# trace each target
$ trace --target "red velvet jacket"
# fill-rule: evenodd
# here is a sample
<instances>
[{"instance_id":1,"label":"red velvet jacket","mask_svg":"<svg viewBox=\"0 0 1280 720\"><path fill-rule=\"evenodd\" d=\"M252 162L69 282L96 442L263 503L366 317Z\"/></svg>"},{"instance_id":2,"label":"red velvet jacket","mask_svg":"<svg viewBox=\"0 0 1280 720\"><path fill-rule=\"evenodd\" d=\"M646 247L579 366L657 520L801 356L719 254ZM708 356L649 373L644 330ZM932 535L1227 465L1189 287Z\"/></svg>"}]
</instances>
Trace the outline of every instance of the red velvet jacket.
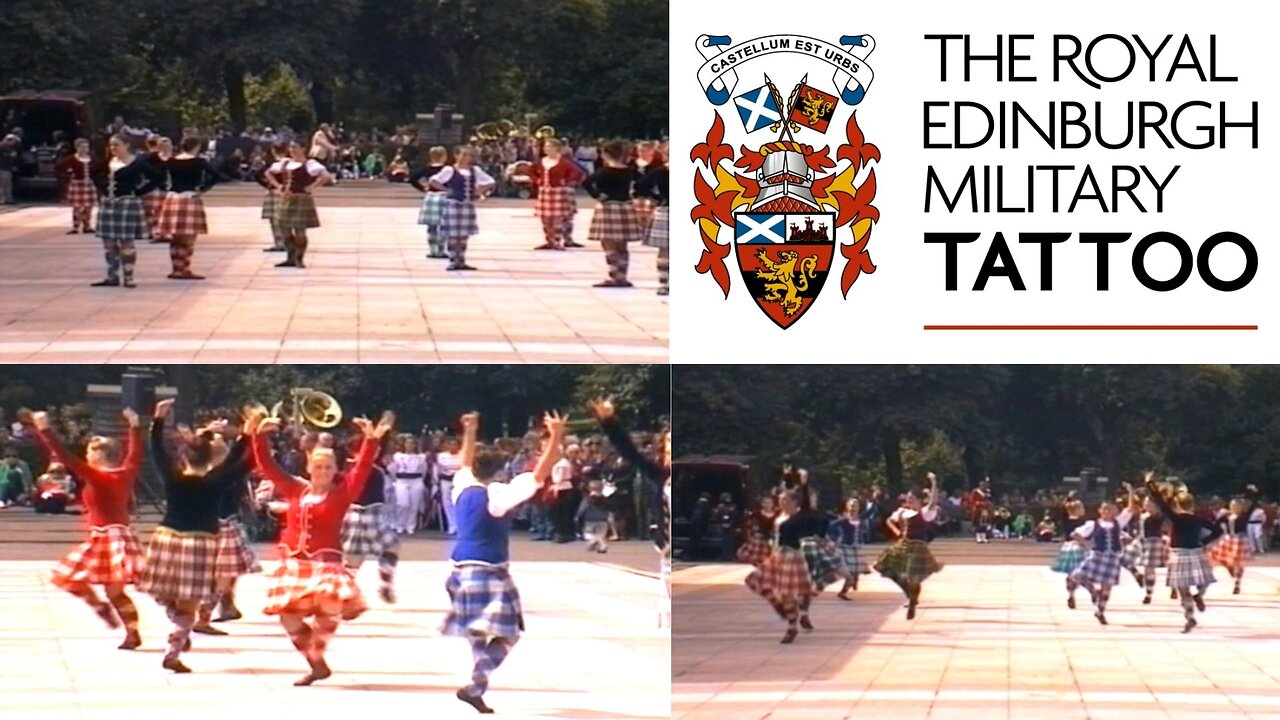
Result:
<instances>
[{"instance_id":1,"label":"red velvet jacket","mask_svg":"<svg viewBox=\"0 0 1280 720\"><path fill-rule=\"evenodd\" d=\"M72 475L83 483L83 501L88 511L88 521L91 528L116 524L129 525L131 521L129 508L134 486L140 467L144 445L142 428L132 428L128 434L123 462L120 467L107 470L92 467L82 458L67 451L52 431L48 430L39 431L36 436L53 460L64 465Z\"/></svg>"},{"instance_id":2,"label":"red velvet jacket","mask_svg":"<svg viewBox=\"0 0 1280 720\"><path fill-rule=\"evenodd\" d=\"M549 169L543 166L541 160L531 163L530 174L536 186L543 187L577 187L585 178L584 173L575 165L561 157L558 163Z\"/></svg>"},{"instance_id":3,"label":"red velvet jacket","mask_svg":"<svg viewBox=\"0 0 1280 720\"><path fill-rule=\"evenodd\" d=\"M73 180L81 180L90 179L93 172L92 168L99 163L91 159L89 163L82 162L73 154L57 161L54 167L55 173L64 183Z\"/></svg>"},{"instance_id":4,"label":"red velvet jacket","mask_svg":"<svg viewBox=\"0 0 1280 720\"><path fill-rule=\"evenodd\" d=\"M322 551L341 552L341 532L344 516L354 500L360 497L370 476L379 445L377 440L367 438L362 442L354 466L338 475L326 496L318 503L304 505L301 501L309 488L309 482L290 474L278 465L270 451L265 432L253 436L252 447L256 465L265 478L273 483L275 494L289 503L279 542L283 554L308 556Z\"/></svg>"}]
</instances>

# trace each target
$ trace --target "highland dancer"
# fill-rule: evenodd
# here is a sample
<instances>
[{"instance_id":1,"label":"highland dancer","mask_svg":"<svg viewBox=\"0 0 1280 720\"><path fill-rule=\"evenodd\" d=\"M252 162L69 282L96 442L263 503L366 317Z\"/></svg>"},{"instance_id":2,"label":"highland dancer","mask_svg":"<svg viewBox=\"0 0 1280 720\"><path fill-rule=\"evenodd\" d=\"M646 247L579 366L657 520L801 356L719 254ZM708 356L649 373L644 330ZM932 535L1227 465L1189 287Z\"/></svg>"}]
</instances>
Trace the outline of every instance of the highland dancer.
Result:
<instances>
[{"instance_id":1,"label":"highland dancer","mask_svg":"<svg viewBox=\"0 0 1280 720\"><path fill-rule=\"evenodd\" d=\"M286 252L286 234L281 228L276 218L276 206L278 202L278 194L268 179L267 174L277 163L286 159L288 155L288 144L277 143L270 147L271 161L254 172L253 179L265 189L260 217L269 222L273 240L271 247L263 248L263 252Z\"/></svg>"},{"instance_id":2,"label":"highland dancer","mask_svg":"<svg viewBox=\"0 0 1280 720\"><path fill-rule=\"evenodd\" d=\"M468 146L456 148L454 164L443 168L429 180L429 188L446 193L441 213L439 232L446 244L450 262L447 271L471 271L477 269L465 262L469 238L479 233L475 202L489 194L496 185L496 181L474 162L475 150Z\"/></svg>"},{"instance_id":3,"label":"highland dancer","mask_svg":"<svg viewBox=\"0 0 1280 720\"><path fill-rule=\"evenodd\" d=\"M238 479L225 484L218 500L217 516L218 520L217 546L214 564L214 593L199 607L199 614L193 632L214 635L226 635L225 631L213 627L210 623L237 620L243 617L235 602L235 592L238 579L245 574L262 572L262 568L255 554L249 545L246 531L239 518L239 512L250 502L252 461L247 440L241 439L245 449L245 461L237 466L240 475ZM257 417L246 413L246 422L257 422ZM218 617L212 618L215 606L219 611Z\"/></svg>"},{"instance_id":4,"label":"highland dancer","mask_svg":"<svg viewBox=\"0 0 1280 720\"><path fill-rule=\"evenodd\" d=\"M93 208L97 203L97 191L93 182L94 162L90 154L90 142L84 138L80 138L75 141L75 153L59 160L55 165L55 171L66 189L65 201L72 209L72 229L66 234L93 233L91 219Z\"/></svg>"},{"instance_id":5,"label":"highland dancer","mask_svg":"<svg viewBox=\"0 0 1280 720\"><path fill-rule=\"evenodd\" d=\"M292 642L310 665L311 671L293 684L306 687L333 674L325 661L326 648L341 621L359 617L367 608L354 578L345 565L341 547L341 527L352 501L361 497L375 461L381 439L391 428L395 417L385 412L376 428L364 417L352 421L364 435L354 467L340 476L332 448L313 448L308 458L308 480L290 474L278 465L269 448L267 435L279 429L280 420L273 418L260 421L251 440L256 464L275 494L287 500L286 518L280 537L280 564L273 574L265 614L278 615ZM306 618L312 616L314 625L308 625Z\"/></svg>"},{"instance_id":6,"label":"highland dancer","mask_svg":"<svg viewBox=\"0 0 1280 720\"><path fill-rule=\"evenodd\" d=\"M121 136L113 136L108 144L112 157L94 176L100 199L97 235L102 240L107 267L107 278L91 284L96 287L118 287L135 288L134 271L137 256L136 241L152 237L140 197L152 197L158 193L165 180L164 175L149 164L133 155L128 140Z\"/></svg>"},{"instance_id":7,"label":"highland dancer","mask_svg":"<svg viewBox=\"0 0 1280 720\"><path fill-rule=\"evenodd\" d=\"M1163 532L1163 527L1166 520L1158 505L1148 496L1143 502L1143 511L1138 518L1135 539L1130 543L1127 554L1127 560L1133 568L1141 567L1141 573L1134 571L1135 577L1144 588L1145 592L1143 604L1151 604L1156 580L1157 569L1167 567L1169 560L1169 543Z\"/></svg>"},{"instance_id":8,"label":"highland dancer","mask_svg":"<svg viewBox=\"0 0 1280 720\"><path fill-rule=\"evenodd\" d=\"M640 185L648 174L662 167L663 163L657 153L657 143L650 141L641 141L636 146L636 157L632 164L637 178L637 190L633 198L633 206L639 225L640 233L642 237L648 236L656 206L655 198L645 193L639 191Z\"/></svg>"},{"instance_id":9,"label":"highland dancer","mask_svg":"<svg viewBox=\"0 0 1280 720\"><path fill-rule=\"evenodd\" d=\"M629 243L642 239L639 223L632 204L633 190L636 174L635 170L625 162L628 146L620 141L611 141L603 147L604 166L591 175L584 183L585 190L599 203L592 218L588 239L601 244L608 268L608 278L594 287L608 288L633 286L627 278L629 266Z\"/></svg>"},{"instance_id":10,"label":"highland dancer","mask_svg":"<svg viewBox=\"0 0 1280 720\"><path fill-rule=\"evenodd\" d=\"M908 600L907 619L914 619L918 604L923 581L943 568L931 553L927 543L929 536L929 526L936 520L938 512L938 480L932 472L928 476L931 486L927 504L923 505L915 492L909 492L902 506L886 519L886 524L892 533L899 538L895 545L885 551L872 568L899 586Z\"/></svg>"},{"instance_id":11,"label":"highland dancer","mask_svg":"<svg viewBox=\"0 0 1280 720\"><path fill-rule=\"evenodd\" d=\"M850 498L845 501L840 517L828 527L828 538L834 542L841 559L841 563L848 574L837 597L846 601L851 600L848 594L850 590L857 591L859 575L867 571L865 565L860 556L861 536L861 523L859 509L859 501L855 498Z\"/></svg>"},{"instance_id":12,"label":"highland dancer","mask_svg":"<svg viewBox=\"0 0 1280 720\"><path fill-rule=\"evenodd\" d=\"M1257 507L1260 493L1255 485L1249 484L1245 490L1245 497L1248 501L1247 505L1241 499L1232 499L1229 504L1229 510L1218 522L1223 531L1222 537L1210 548L1209 556L1212 561L1226 568L1234 581L1233 594L1240 594L1242 578L1247 564L1253 555L1248 532L1250 518Z\"/></svg>"},{"instance_id":13,"label":"highland dancer","mask_svg":"<svg viewBox=\"0 0 1280 720\"><path fill-rule=\"evenodd\" d=\"M198 155L201 145L200 138L190 137L181 142L181 153L166 162L163 167L168 179L168 192L161 206L156 226L158 235L169 239L172 271L168 278L178 280L200 280L205 278L192 272L191 261L197 237L208 232L206 215L201 195L210 189L221 176L208 160Z\"/></svg>"},{"instance_id":14,"label":"highland dancer","mask_svg":"<svg viewBox=\"0 0 1280 720\"><path fill-rule=\"evenodd\" d=\"M275 266L305 268L305 257L308 246L307 230L321 226L312 189L333 180L323 165L315 159L308 159L300 144L295 141L288 145L288 157L277 162L268 170L265 176L272 191L276 193L275 210L275 221L284 235L287 259Z\"/></svg>"},{"instance_id":15,"label":"highland dancer","mask_svg":"<svg viewBox=\"0 0 1280 720\"><path fill-rule=\"evenodd\" d=\"M576 190L585 178L584 173L573 163L563 157L563 146L559 140L552 138L544 143L544 158L531 166L531 177L537 189L537 196L535 200L535 214L540 218L544 234L544 242L534 250L564 250L569 237L566 233L566 228L571 228L571 218L577 212Z\"/></svg>"},{"instance_id":16,"label":"highland dancer","mask_svg":"<svg viewBox=\"0 0 1280 720\"><path fill-rule=\"evenodd\" d=\"M148 227L148 236L152 242L157 244L167 242L168 238L159 232L158 225L161 210L167 194L162 184L152 191L141 195L144 214ZM158 135L152 134L145 140L146 152L139 158L158 173L163 175L166 163L170 159L172 147L169 143L169 152L166 152L163 143L166 139Z\"/></svg>"},{"instance_id":17,"label":"highland dancer","mask_svg":"<svg viewBox=\"0 0 1280 720\"><path fill-rule=\"evenodd\" d=\"M212 598L215 590L219 526L218 520L219 500L236 482L243 482L250 460L246 441L238 438L228 445L226 423L218 423L196 431L180 448L175 463L166 447L165 422L175 401L161 400L155 407L151 435L152 457L165 488L166 512L147 547L145 568L138 583L139 589L153 596L165 610L174 627L168 638L168 648L161 667L179 674L192 672L180 659L181 652L190 647L190 636L200 606ZM253 433L256 417L246 422L246 431Z\"/></svg>"},{"instance_id":18,"label":"highland dancer","mask_svg":"<svg viewBox=\"0 0 1280 720\"><path fill-rule=\"evenodd\" d=\"M64 557L52 573L51 583L87 603L110 628L125 627L126 635L119 649L133 650L141 645L136 607L125 591L125 586L136 582L142 571L142 558L140 546L132 528L129 507L143 455L143 438L138 415L132 408L123 411L129 429L123 455L118 440L99 436L90 437L83 460L65 450L51 429L47 413L37 411L31 418L39 441L54 461L63 465L84 484L82 499L88 516L89 532L88 539ZM94 589L94 584L103 586L109 605L103 602Z\"/></svg>"},{"instance_id":19,"label":"highland dancer","mask_svg":"<svg viewBox=\"0 0 1280 720\"><path fill-rule=\"evenodd\" d=\"M428 163L409 177L409 184L424 194L417 223L426 227L428 247L427 257L431 259L441 259L449 257L445 250L445 242L440 233L443 206L448 193L444 191L432 188L429 183L430 179L436 175L447 165L448 155L447 149L442 146L435 146L428 150Z\"/></svg>"},{"instance_id":20,"label":"highland dancer","mask_svg":"<svg viewBox=\"0 0 1280 720\"><path fill-rule=\"evenodd\" d=\"M347 566L353 575L357 574L366 557L373 556L377 558L380 578L379 597L388 604L395 604L394 577L398 563L400 542L394 527L393 509L386 503L387 478L382 469L375 464L371 470L371 476L360 495L354 499L345 516L342 527L342 547ZM353 437L348 447L350 471L354 472L354 457L359 453L358 439Z\"/></svg>"},{"instance_id":21,"label":"highland dancer","mask_svg":"<svg viewBox=\"0 0 1280 720\"><path fill-rule=\"evenodd\" d=\"M1069 593L1073 593L1076 586L1083 586L1088 590L1096 608L1095 617L1103 626L1107 624L1105 613L1111 590L1120 580L1125 545L1122 539L1122 528L1127 526L1132 516L1131 509L1127 507L1117 515L1116 505L1105 501L1099 507L1099 518L1095 521L1086 521L1072 533L1072 537L1089 548L1081 565L1068 575L1067 584ZM1132 498L1132 489L1126 482L1125 486Z\"/></svg>"},{"instance_id":22,"label":"highland dancer","mask_svg":"<svg viewBox=\"0 0 1280 720\"><path fill-rule=\"evenodd\" d=\"M543 420L548 436L533 471L516 475L508 484L492 479L503 467L505 457L487 452L477 455L478 412L462 415L463 439L460 468L454 477L453 491L458 523L457 539L451 555L453 569L445 586L452 604L442 629L443 634L467 637L470 643L474 660L471 683L458 690L455 696L483 715L494 712L483 700L492 673L504 662L525 627L519 594L509 572L509 552L510 514L516 507L532 498L550 479L551 468L560 457L567 418L551 413Z\"/></svg>"},{"instance_id":23,"label":"highland dancer","mask_svg":"<svg viewBox=\"0 0 1280 720\"><path fill-rule=\"evenodd\" d=\"M1183 608L1185 621L1183 632L1188 633L1197 625L1195 611L1205 612L1204 596L1208 586L1214 582L1213 571L1204 548L1222 535L1222 530L1217 524L1195 516L1195 498L1183 488L1167 499L1155 482L1153 473L1148 473L1144 481L1152 499L1172 524L1171 553L1168 569L1168 585L1176 591ZM1194 586L1196 593L1190 591Z\"/></svg>"},{"instance_id":24,"label":"highland dancer","mask_svg":"<svg viewBox=\"0 0 1280 720\"><path fill-rule=\"evenodd\" d=\"M649 198L655 204L645 244L657 248L657 271L659 283L657 294L663 296L669 295L669 169L665 163L659 163L649 167L636 183L636 192L638 196ZM665 142L662 147L663 156L668 152Z\"/></svg>"},{"instance_id":25,"label":"highland dancer","mask_svg":"<svg viewBox=\"0 0 1280 720\"><path fill-rule=\"evenodd\" d=\"M787 630L781 640L781 644L791 644L797 636L799 626L809 631L814 629L809 616L810 600L822 590L815 582L803 548L803 541L821 533L821 518L808 509L809 499L807 482L802 481L798 488L785 491L780 497L781 509L776 526L776 548L744 579L748 589L762 597L787 624Z\"/></svg>"}]
</instances>

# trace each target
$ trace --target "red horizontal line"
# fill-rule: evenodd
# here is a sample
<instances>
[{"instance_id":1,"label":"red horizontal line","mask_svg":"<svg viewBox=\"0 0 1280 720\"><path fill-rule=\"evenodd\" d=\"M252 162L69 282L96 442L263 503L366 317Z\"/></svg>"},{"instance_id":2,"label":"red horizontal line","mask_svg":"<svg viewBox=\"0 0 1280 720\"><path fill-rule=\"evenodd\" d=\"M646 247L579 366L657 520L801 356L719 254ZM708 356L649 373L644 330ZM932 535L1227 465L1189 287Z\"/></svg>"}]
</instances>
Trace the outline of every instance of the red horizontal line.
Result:
<instances>
[{"instance_id":1,"label":"red horizontal line","mask_svg":"<svg viewBox=\"0 0 1280 720\"><path fill-rule=\"evenodd\" d=\"M1111 330L1134 331L1208 331L1231 330L1259 330L1258 325L924 325L923 330L956 330L1001 331L1017 330L1028 331L1053 330L1080 331L1106 331Z\"/></svg>"}]
</instances>

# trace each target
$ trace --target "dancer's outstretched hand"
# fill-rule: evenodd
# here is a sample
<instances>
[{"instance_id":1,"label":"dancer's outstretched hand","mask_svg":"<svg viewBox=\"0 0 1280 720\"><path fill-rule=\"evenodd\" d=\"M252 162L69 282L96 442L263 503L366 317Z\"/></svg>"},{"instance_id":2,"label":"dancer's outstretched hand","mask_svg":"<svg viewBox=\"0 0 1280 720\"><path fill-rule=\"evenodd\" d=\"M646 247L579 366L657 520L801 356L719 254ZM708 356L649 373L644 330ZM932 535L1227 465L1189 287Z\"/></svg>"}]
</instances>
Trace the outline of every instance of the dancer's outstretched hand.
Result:
<instances>
[{"instance_id":1,"label":"dancer's outstretched hand","mask_svg":"<svg viewBox=\"0 0 1280 720\"><path fill-rule=\"evenodd\" d=\"M373 437L380 440L395 427L396 415L391 411L384 411L377 425L373 431Z\"/></svg>"},{"instance_id":2,"label":"dancer's outstretched hand","mask_svg":"<svg viewBox=\"0 0 1280 720\"><path fill-rule=\"evenodd\" d=\"M602 397L595 399L590 402L590 407L597 420L604 422L611 419L615 416L616 409L611 399Z\"/></svg>"},{"instance_id":3,"label":"dancer's outstretched hand","mask_svg":"<svg viewBox=\"0 0 1280 720\"><path fill-rule=\"evenodd\" d=\"M472 411L462 415L460 419L461 425L464 431L472 431L478 429L479 424L480 412Z\"/></svg>"},{"instance_id":4,"label":"dancer's outstretched hand","mask_svg":"<svg viewBox=\"0 0 1280 720\"><path fill-rule=\"evenodd\" d=\"M373 425L370 420L364 417L357 417L352 419L352 424L359 429L365 438L372 438L374 433Z\"/></svg>"},{"instance_id":5,"label":"dancer's outstretched hand","mask_svg":"<svg viewBox=\"0 0 1280 720\"><path fill-rule=\"evenodd\" d=\"M125 408L122 412L122 414L130 428L137 428L140 424L140 417L136 411L132 408ZM168 402L172 405L173 400L165 400L160 403ZM157 408L160 407L158 403Z\"/></svg>"},{"instance_id":6,"label":"dancer's outstretched hand","mask_svg":"<svg viewBox=\"0 0 1280 720\"><path fill-rule=\"evenodd\" d=\"M40 431L48 430L50 426L49 416L47 412L41 411L31 413L31 421L35 428Z\"/></svg>"},{"instance_id":7,"label":"dancer's outstretched hand","mask_svg":"<svg viewBox=\"0 0 1280 720\"><path fill-rule=\"evenodd\" d=\"M544 425L553 438L562 438L564 434L569 417L568 415L561 415L556 411L553 410L546 413L544 417Z\"/></svg>"}]
</instances>

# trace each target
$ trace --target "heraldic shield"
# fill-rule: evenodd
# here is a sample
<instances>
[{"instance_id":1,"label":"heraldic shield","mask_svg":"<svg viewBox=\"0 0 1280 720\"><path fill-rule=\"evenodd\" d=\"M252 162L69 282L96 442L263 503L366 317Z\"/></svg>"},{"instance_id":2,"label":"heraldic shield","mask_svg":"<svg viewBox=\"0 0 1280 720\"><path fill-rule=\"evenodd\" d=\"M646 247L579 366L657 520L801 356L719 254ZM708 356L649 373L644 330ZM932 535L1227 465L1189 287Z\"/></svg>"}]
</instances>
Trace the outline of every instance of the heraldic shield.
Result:
<instances>
[{"instance_id":1,"label":"heraldic shield","mask_svg":"<svg viewBox=\"0 0 1280 720\"><path fill-rule=\"evenodd\" d=\"M783 329L787 328L803 315L819 295L831 267L835 250L835 213L818 212L780 213L735 212L735 249L742 275L753 298L764 313Z\"/></svg>"}]
</instances>

